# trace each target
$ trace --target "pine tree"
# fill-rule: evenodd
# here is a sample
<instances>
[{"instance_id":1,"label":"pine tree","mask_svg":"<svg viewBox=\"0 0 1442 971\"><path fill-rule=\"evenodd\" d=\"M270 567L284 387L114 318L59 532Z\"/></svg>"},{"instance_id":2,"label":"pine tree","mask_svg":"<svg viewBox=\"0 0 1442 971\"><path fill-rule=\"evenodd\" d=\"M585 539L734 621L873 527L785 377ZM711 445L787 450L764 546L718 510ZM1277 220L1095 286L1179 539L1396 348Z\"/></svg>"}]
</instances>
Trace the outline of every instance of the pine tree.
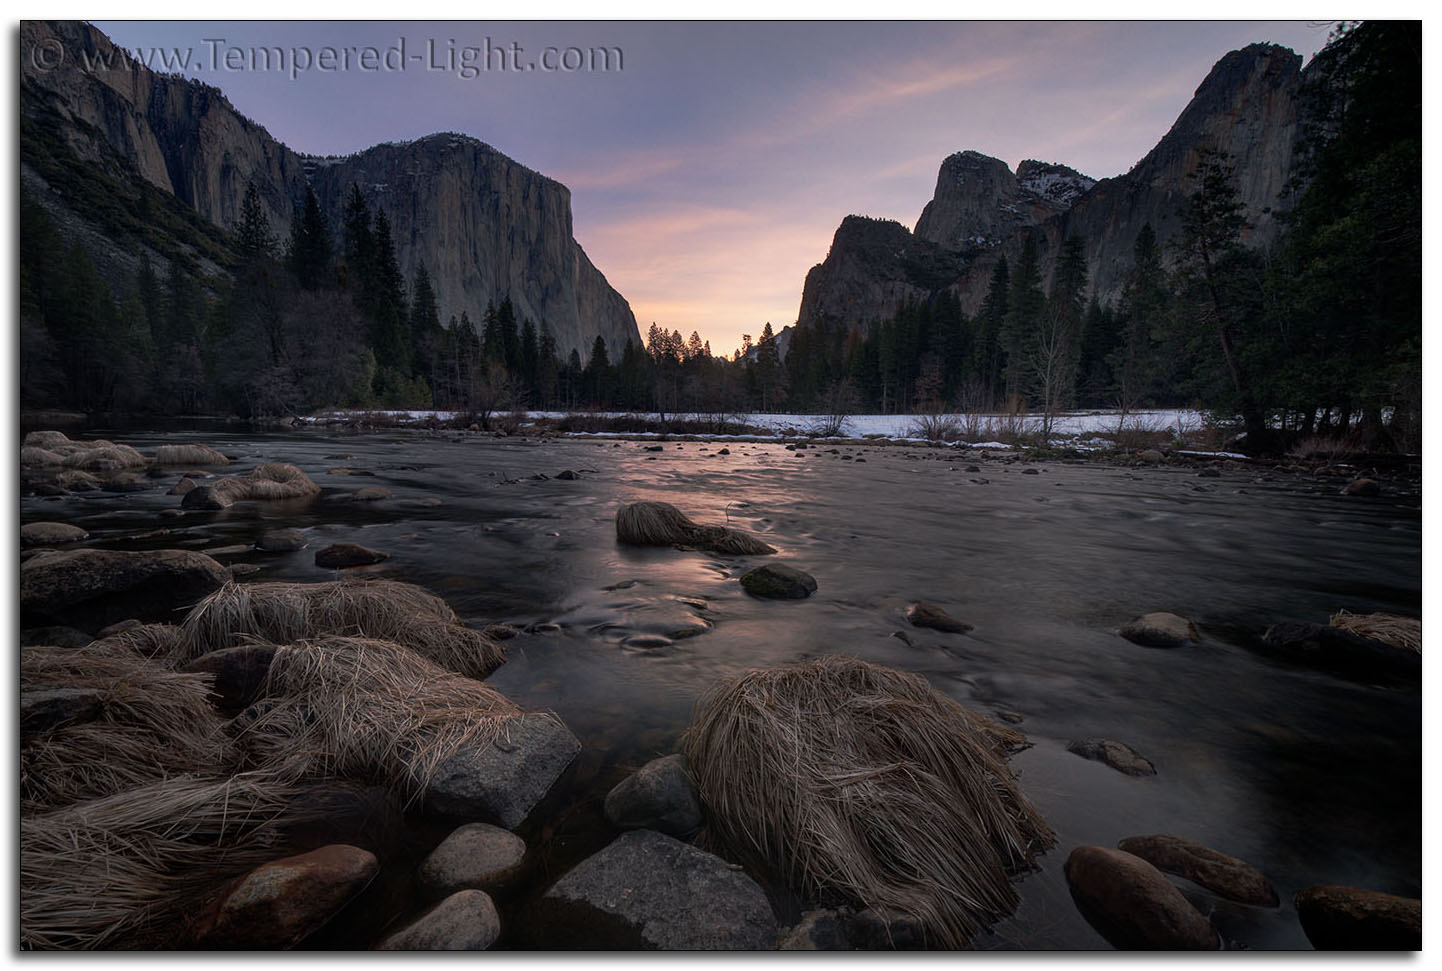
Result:
<instances>
[{"instance_id":1,"label":"pine tree","mask_svg":"<svg viewBox=\"0 0 1442 971\"><path fill-rule=\"evenodd\" d=\"M242 203L241 218L238 230L237 248L243 261L249 263L269 258L274 246L274 240L270 227L269 219L266 215L254 182L249 182Z\"/></svg>"},{"instance_id":2,"label":"pine tree","mask_svg":"<svg viewBox=\"0 0 1442 971\"><path fill-rule=\"evenodd\" d=\"M1026 389L1030 367L1035 359L1038 333L1045 301L1035 239L1027 234L1015 271L1010 276L1007 300L1007 309L999 336L1005 359L1004 384L1005 392L1008 397L1022 394Z\"/></svg>"},{"instance_id":3,"label":"pine tree","mask_svg":"<svg viewBox=\"0 0 1442 971\"><path fill-rule=\"evenodd\" d=\"M296 208L287 256L288 265L302 287L307 290L315 290L329 284L333 254L329 229L313 190L307 186L304 202Z\"/></svg>"}]
</instances>

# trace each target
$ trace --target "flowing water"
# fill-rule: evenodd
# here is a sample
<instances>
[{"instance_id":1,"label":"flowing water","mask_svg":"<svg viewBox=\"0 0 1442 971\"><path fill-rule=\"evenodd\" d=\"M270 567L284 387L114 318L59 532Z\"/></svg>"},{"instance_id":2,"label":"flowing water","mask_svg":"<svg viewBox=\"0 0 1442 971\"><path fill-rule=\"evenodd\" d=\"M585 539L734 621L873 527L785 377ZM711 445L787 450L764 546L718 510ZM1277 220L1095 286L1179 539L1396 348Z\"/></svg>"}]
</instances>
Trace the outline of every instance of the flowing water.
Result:
<instances>
[{"instance_id":1,"label":"flowing water","mask_svg":"<svg viewBox=\"0 0 1442 971\"><path fill-rule=\"evenodd\" d=\"M1061 867L1072 847L1151 833L1181 834L1254 864L1272 880L1284 902L1276 910L1233 905L1184 887L1229 940L1255 948L1308 947L1290 903L1296 890L1324 881L1421 896L1421 694L1418 686L1366 682L1275 660L1257 650L1264 628L1280 620L1323 621L1338 608L1421 615L1421 492L1402 488L1378 500L1339 496L1341 481L1229 468L1208 479L1190 469L1009 462L938 449L824 444L793 453L780 444L630 441L497 439L452 435L95 432L146 450L170 441L204 441L240 459L236 472L267 460L296 463L328 491L383 485L395 498L377 503L251 502L165 521L167 479L146 493L22 499L22 518L73 521L91 531L94 544L126 548L247 548L265 528L294 527L307 531L311 548L297 553L217 552L219 560L262 567L252 578L318 581L335 575L313 565L315 548L350 541L389 552L386 562L346 573L413 581L443 596L469 624L547 625L509 641L509 661L489 680L523 707L555 710L584 743L583 756L522 834L542 849L550 877L612 838L598 807L608 789L645 760L672 751L698 694L721 676L819 653L843 653L924 675L935 687L980 712L1015 711L1034 746L1012 759L1025 791L1059 835L1038 870L1019 879L1020 910L975 943L982 948L1105 948L1070 900ZM759 559L617 545L613 517L622 502L664 499L700 522L725 522L758 534L819 583L807 601L765 602L742 593L736 578ZM1191 617L1203 634L1201 644L1172 651L1137 647L1114 633L1131 616L1160 609ZM1090 735L1127 742L1157 766L1156 777L1134 778L1066 752L1066 741ZM912 599L935 602L976 628L964 636L910 628L902 612ZM374 472L373 478L329 473L335 467ZM162 526L169 535L127 539Z\"/></svg>"}]
</instances>

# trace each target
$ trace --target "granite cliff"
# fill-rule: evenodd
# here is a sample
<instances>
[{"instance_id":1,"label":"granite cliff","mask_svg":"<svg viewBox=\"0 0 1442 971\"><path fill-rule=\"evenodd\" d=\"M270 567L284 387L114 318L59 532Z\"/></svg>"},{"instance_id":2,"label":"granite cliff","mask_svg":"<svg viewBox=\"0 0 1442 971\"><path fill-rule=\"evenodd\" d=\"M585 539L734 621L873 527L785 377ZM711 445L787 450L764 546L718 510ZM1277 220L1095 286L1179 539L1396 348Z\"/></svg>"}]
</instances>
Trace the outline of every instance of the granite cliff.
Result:
<instances>
[{"instance_id":1,"label":"granite cliff","mask_svg":"<svg viewBox=\"0 0 1442 971\"><path fill-rule=\"evenodd\" d=\"M956 293L968 313L980 306L998 257L1016 258L1028 233L1037 240L1045 283L1049 284L1062 243L1070 234L1085 238L1092 290L1103 303L1118 297L1139 231L1149 222L1163 245L1180 230L1176 212L1188 193L1188 179L1202 148L1227 152L1236 164L1237 185L1250 225L1247 243L1265 246L1277 236L1299 128L1299 94L1303 81L1300 55L1276 45L1258 44L1227 54L1212 68L1170 130L1147 155L1123 176L1095 181L1061 164L1023 161L1013 173L1004 162L973 151L959 152L942 161L934 195L910 232L897 222L862 232L881 223L848 216L836 233L827 259L808 272L798 319L849 328L890 316L903 301L923 299L943 289Z\"/></svg>"},{"instance_id":2,"label":"granite cliff","mask_svg":"<svg viewBox=\"0 0 1442 971\"><path fill-rule=\"evenodd\" d=\"M21 105L22 185L46 207L71 237L84 240L103 275L113 282L132 277L142 251L163 267L167 253L143 238L126 238L76 199L63 174L85 166L142 201L160 192L214 227L235 229L248 183L256 186L274 232L282 238L289 230L293 205L311 185L337 230L345 193L354 181L391 222L401 266L408 279L421 262L431 275L443 321L464 311L478 321L488 301L509 295L520 315L548 323L563 354L574 348L584 356L599 333L617 356L627 340L642 340L630 307L589 260L573 236L569 190L473 138L445 133L402 144L384 144L340 159L306 156L275 140L264 128L241 115L218 89L183 77L156 73L124 56L101 31L82 23L26 21L21 24ZM207 270L216 268L202 247L181 242Z\"/></svg>"}]
</instances>

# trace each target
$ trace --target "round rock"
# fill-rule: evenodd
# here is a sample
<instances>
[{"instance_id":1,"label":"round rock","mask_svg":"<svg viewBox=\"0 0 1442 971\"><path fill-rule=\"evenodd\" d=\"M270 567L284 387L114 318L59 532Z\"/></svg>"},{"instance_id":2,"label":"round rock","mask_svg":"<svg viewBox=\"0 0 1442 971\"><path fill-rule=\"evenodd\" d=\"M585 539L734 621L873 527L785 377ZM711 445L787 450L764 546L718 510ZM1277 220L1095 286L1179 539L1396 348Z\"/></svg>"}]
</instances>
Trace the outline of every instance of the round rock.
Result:
<instances>
[{"instance_id":1,"label":"round rock","mask_svg":"<svg viewBox=\"0 0 1442 971\"><path fill-rule=\"evenodd\" d=\"M1162 648L1178 647L1201 641L1194 625L1187 619L1175 614L1166 612L1153 612L1135 618L1119 629L1119 633L1123 638L1142 646Z\"/></svg>"},{"instance_id":2,"label":"round rock","mask_svg":"<svg viewBox=\"0 0 1442 971\"><path fill-rule=\"evenodd\" d=\"M387 559L389 554L357 544L343 543L334 544L316 552L315 563L318 567L337 569L375 564Z\"/></svg>"},{"instance_id":3,"label":"round rock","mask_svg":"<svg viewBox=\"0 0 1442 971\"><path fill-rule=\"evenodd\" d=\"M1278 907L1279 899L1276 891L1262 873L1243 861L1219 852L1195 841L1167 834L1129 837L1118 842L1118 849L1140 857L1163 871L1181 876L1221 896L1243 903L1266 907Z\"/></svg>"},{"instance_id":4,"label":"round rock","mask_svg":"<svg viewBox=\"0 0 1442 971\"><path fill-rule=\"evenodd\" d=\"M1089 738L1072 740L1067 745L1067 751L1089 760L1101 762L1125 774L1135 776L1148 776L1157 774L1154 765L1126 744L1110 739Z\"/></svg>"},{"instance_id":5,"label":"round rock","mask_svg":"<svg viewBox=\"0 0 1442 971\"><path fill-rule=\"evenodd\" d=\"M306 537L301 531L294 529L280 529L265 531L256 542L256 548L268 552L294 552L305 548L308 544Z\"/></svg>"},{"instance_id":6,"label":"round rock","mask_svg":"<svg viewBox=\"0 0 1442 971\"><path fill-rule=\"evenodd\" d=\"M492 900L484 891L469 889L452 894L404 928L390 935L376 945L376 950L443 951L486 950L500 935L500 920Z\"/></svg>"},{"instance_id":7,"label":"round rock","mask_svg":"<svg viewBox=\"0 0 1442 971\"><path fill-rule=\"evenodd\" d=\"M963 634L973 629L972 625L959 621L937 605L925 602L915 602L908 606L906 612L907 619L913 626L932 629L944 632Z\"/></svg>"},{"instance_id":8,"label":"round rock","mask_svg":"<svg viewBox=\"0 0 1442 971\"><path fill-rule=\"evenodd\" d=\"M757 597L769 599L803 599L809 597L818 588L814 576L783 563L773 563L750 570L739 579L746 592Z\"/></svg>"},{"instance_id":9,"label":"round rock","mask_svg":"<svg viewBox=\"0 0 1442 971\"><path fill-rule=\"evenodd\" d=\"M21 547L28 547L44 545L55 545L76 542L89 538L89 533L80 527L65 523L51 522L33 522L22 525L20 531Z\"/></svg>"},{"instance_id":10,"label":"round rock","mask_svg":"<svg viewBox=\"0 0 1442 971\"><path fill-rule=\"evenodd\" d=\"M1326 884L1309 887L1296 895L1295 904L1304 932L1318 950L1421 950L1421 900L1347 886Z\"/></svg>"},{"instance_id":11,"label":"round rock","mask_svg":"<svg viewBox=\"0 0 1442 971\"><path fill-rule=\"evenodd\" d=\"M1159 870L1144 860L1129 853L1097 846L1082 846L1074 849L1063 866L1069 889L1081 915L1110 943L1118 949L1163 950L1217 950L1221 941L1212 925Z\"/></svg>"},{"instance_id":12,"label":"round rock","mask_svg":"<svg viewBox=\"0 0 1442 971\"><path fill-rule=\"evenodd\" d=\"M418 881L427 894L434 897L451 895L464 890L494 890L503 886L517 874L526 853L524 840L507 830L484 823L470 823L460 827L447 836L422 863L418 871Z\"/></svg>"},{"instance_id":13,"label":"round rock","mask_svg":"<svg viewBox=\"0 0 1442 971\"><path fill-rule=\"evenodd\" d=\"M605 798L604 809L607 819L620 829L652 829L671 835L684 838L697 830L702 823L701 804L685 756L673 754L647 763L612 789Z\"/></svg>"}]
</instances>

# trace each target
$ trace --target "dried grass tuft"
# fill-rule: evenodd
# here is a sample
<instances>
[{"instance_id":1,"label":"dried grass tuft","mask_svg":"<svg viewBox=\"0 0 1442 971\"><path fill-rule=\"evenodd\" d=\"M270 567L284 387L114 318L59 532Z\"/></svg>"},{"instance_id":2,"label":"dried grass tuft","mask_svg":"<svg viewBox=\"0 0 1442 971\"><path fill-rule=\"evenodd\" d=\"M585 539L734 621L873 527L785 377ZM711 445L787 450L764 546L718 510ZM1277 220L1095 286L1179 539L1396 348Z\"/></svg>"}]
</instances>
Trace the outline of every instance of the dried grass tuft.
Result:
<instances>
[{"instance_id":1,"label":"dried grass tuft","mask_svg":"<svg viewBox=\"0 0 1442 971\"><path fill-rule=\"evenodd\" d=\"M64 456L58 453L37 445L24 445L21 450L20 465L37 466L58 466L63 464Z\"/></svg>"},{"instance_id":2,"label":"dried grass tuft","mask_svg":"<svg viewBox=\"0 0 1442 971\"><path fill-rule=\"evenodd\" d=\"M190 659L185 650L185 642L182 628L172 624L155 623L139 625L92 642L89 650L103 650L114 653L130 653L173 669Z\"/></svg>"},{"instance_id":3,"label":"dried grass tuft","mask_svg":"<svg viewBox=\"0 0 1442 971\"><path fill-rule=\"evenodd\" d=\"M1329 619L1330 626L1398 648L1420 654L1422 649L1422 624L1420 619L1383 613L1360 615L1344 610L1340 610Z\"/></svg>"},{"instance_id":4,"label":"dried grass tuft","mask_svg":"<svg viewBox=\"0 0 1442 971\"><path fill-rule=\"evenodd\" d=\"M98 489L101 484L101 480L87 471L75 469L68 469L57 474L54 481L57 486L69 490L82 491Z\"/></svg>"},{"instance_id":5,"label":"dried grass tuft","mask_svg":"<svg viewBox=\"0 0 1442 971\"><path fill-rule=\"evenodd\" d=\"M1033 865L1034 855L1054 842L1054 834L1019 789L1005 761L1005 751L1024 742L1022 736L973 713L932 688L923 678L850 658L831 656L784 666L752 670L715 687L702 698L682 741L708 812L708 839L811 899L840 898L893 915L912 915L942 947L965 947L975 931L1012 912L1019 900L1007 876Z\"/></svg>"},{"instance_id":6,"label":"dried grass tuft","mask_svg":"<svg viewBox=\"0 0 1442 971\"><path fill-rule=\"evenodd\" d=\"M486 678L505 661L504 647L485 635L462 625L445 601L414 585L388 580L344 580L310 584L277 582L248 584L227 583L195 606L185 620L182 652L189 660L209 652L258 640L282 644L329 635L353 636L396 642L450 671L476 678Z\"/></svg>"},{"instance_id":7,"label":"dried grass tuft","mask_svg":"<svg viewBox=\"0 0 1442 971\"><path fill-rule=\"evenodd\" d=\"M318 494L321 490L304 472L295 466L281 463L264 463L245 475L224 477L209 483L211 488L232 501L245 500L279 500L297 498Z\"/></svg>"},{"instance_id":8,"label":"dried grass tuft","mask_svg":"<svg viewBox=\"0 0 1442 971\"><path fill-rule=\"evenodd\" d=\"M59 446L69 445L71 441L65 433L57 430L38 430L27 433L22 442L22 447L36 447L49 450L55 450Z\"/></svg>"},{"instance_id":9,"label":"dried grass tuft","mask_svg":"<svg viewBox=\"0 0 1442 971\"><path fill-rule=\"evenodd\" d=\"M171 444L159 446L156 450L155 459L156 464L169 466L190 465L229 465L229 458L214 448L196 442L188 444Z\"/></svg>"},{"instance_id":10,"label":"dried grass tuft","mask_svg":"<svg viewBox=\"0 0 1442 971\"><path fill-rule=\"evenodd\" d=\"M24 816L20 822L20 948L33 949L155 948L185 945L182 933L202 902L218 893L228 880L285 854L280 824L301 818L289 805L300 792L267 776L239 776L226 780L200 776L181 776L42 814Z\"/></svg>"},{"instance_id":11,"label":"dried grass tuft","mask_svg":"<svg viewBox=\"0 0 1442 971\"><path fill-rule=\"evenodd\" d=\"M33 739L21 749L20 795L23 810L53 807L109 795L185 773L214 773L223 768L230 756L229 740L208 699L214 681L209 675L176 673L119 642L136 631L129 631L82 648L32 647L21 650L20 679L21 688L93 688L102 691L102 710L97 720L58 728Z\"/></svg>"},{"instance_id":12,"label":"dried grass tuft","mask_svg":"<svg viewBox=\"0 0 1442 971\"><path fill-rule=\"evenodd\" d=\"M438 767L462 748L489 743L520 710L496 690L479 681L447 671L401 646L382 641L342 637L328 637L280 648L272 662L259 701L231 722L246 767L261 769L288 780L335 776L378 782L410 800L418 799Z\"/></svg>"},{"instance_id":13,"label":"dried grass tuft","mask_svg":"<svg viewBox=\"0 0 1442 971\"><path fill-rule=\"evenodd\" d=\"M116 471L147 466L151 462L132 447L103 440L69 443L63 463L67 468L82 469L92 471Z\"/></svg>"},{"instance_id":14,"label":"dried grass tuft","mask_svg":"<svg viewBox=\"0 0 1442 971\"><path fill-rule=\"evenodd\" d=\"M776 553L775 548L744 532L719 525L701 525L690 519L669 503L642 501L624 506L618 511L616 520L617 538L622 543L647 546L686 546L725 554L760 555Z\"/></svg>"}]
</instances>

